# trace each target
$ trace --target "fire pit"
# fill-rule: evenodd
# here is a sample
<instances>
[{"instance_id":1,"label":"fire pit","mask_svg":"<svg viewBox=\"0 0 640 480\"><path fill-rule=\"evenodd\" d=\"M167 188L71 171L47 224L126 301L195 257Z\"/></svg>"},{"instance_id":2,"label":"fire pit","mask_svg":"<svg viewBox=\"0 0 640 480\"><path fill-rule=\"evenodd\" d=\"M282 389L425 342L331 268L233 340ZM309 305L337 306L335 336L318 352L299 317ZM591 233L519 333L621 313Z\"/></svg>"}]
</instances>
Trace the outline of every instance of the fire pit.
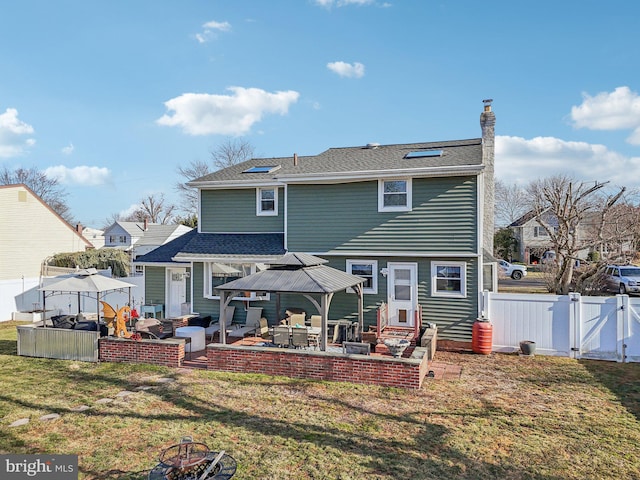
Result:
<instances>
[{"instance_id":1,"label":"fire pit","mask_svg":"<svg viewBox=\"0 0 640 480\"><path fill-rule=\"evenodd\" d=\"M225 480L230 479L234 476L237 466L236 461L223 451L219 452L211 451L207 445L193 441L191 437L184 437L179 444L173 445L163 451L160 456L160 463L149 472L148 480Z\"/></svg>"}]
</instances>

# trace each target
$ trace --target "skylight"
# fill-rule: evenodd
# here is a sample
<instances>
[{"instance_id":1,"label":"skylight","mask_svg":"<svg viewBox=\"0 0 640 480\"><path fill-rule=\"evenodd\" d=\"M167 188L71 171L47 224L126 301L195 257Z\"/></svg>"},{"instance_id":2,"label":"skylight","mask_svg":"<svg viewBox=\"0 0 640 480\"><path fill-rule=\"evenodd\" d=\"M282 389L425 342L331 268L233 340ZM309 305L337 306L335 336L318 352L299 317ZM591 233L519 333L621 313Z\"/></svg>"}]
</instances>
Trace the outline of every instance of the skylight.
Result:
<instances>
[{"instance_id":1,"label":"skylight","mask_svg":"<svg viewBox=\"0 0 640 480\"><path fill-rule=\"evenodd\" d=\"M255 166L248 169L242 172L243 173L270 173L279 169L281 165L277 165L273 166Z\"/></svg>"},{"instance_id":2,"label":"skylight","mask_svg":"<svg viewBox=\"0 0 640 480\"><path fill-rule=\"evenodd\" d=\"M437 157L442 156L443 152L443 150L427 150L423 151L415 151L407 153L404 158L410 159L415 158Z\"/></svg>"}]
</instances>

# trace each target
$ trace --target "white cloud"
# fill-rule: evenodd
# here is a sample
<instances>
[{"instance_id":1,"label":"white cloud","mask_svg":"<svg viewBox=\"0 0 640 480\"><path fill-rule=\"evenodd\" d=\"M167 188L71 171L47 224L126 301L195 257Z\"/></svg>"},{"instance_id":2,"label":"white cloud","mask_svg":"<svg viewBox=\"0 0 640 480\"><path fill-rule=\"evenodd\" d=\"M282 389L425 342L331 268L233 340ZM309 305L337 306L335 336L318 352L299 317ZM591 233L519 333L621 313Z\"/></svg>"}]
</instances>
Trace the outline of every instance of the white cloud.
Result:
<instances>
[{"instance_id":1,"label":"white cloud","mask_svg":"<svg viewBox=\"0 0 640 480\"><path fill-rule=\"evenodd\" d=\"M628 142L635 145L640 145L640 97L637 92L632 92L628 86L617 87L613 92L601 92L594 96L583 94L583 101L581 105L571 107L571 117L576 128L585 128L593 130L633 130L632 134L627 138Z\"/></svg>"},{"instance_id":2,"label":"white cloud","mask_svg":"<svg viewBox=\"0 0 640 480\"><path fill-rule=\"evenodd\" d=\"M74 146L72 143L68 143L70 144L66 146L61 149L61 152L66 155L69 155L73 153L75 147Z\"/></svg>"},{"instance_id":3,"label":"white cloud","mask_svg":"<svg viewBox=\"0 0 640 480\"><path fill-rule=\"evenodd\" d=\"M217 32L227 32L231 31L231 24L225 20L225 22L209 21L202 25L203 31L200 33L195 34L195 38L197 39L199 43L205 43L215 38Z\"/></svg>"},{"instance_id":4,"label":"white cloud","mask_svg":"<svg viewBox=\"0 0 640 480\"><path fill-rule=\"evenodd\" d=\"M239 135L246 134L256 122L260 122L265 114L287 114L290 105L296 102L299 97L299 93L294 91L281 91L270 93L258 88L245 88L236 86L228 88L232 95L221 95L186 93L165 102L165 106L170 113L164 115L155 121L159 124L167 126L180 126L185 133L192 135L211 135L215 134L230 135Z\"/></svg>"},{"instance_id":5,"label":"white cloud","mask_svg":"<svg viewBox=\"0 0 640 480\"><path fill-rule=\"evenodd\" d=\"M361 6L364 5L373 4L375 0L315 0L315 3L319 6L326 8L330 8L334 6L338 7L342 7L352 5L357 5Z\"/></svg>"},{"instance_id":6,"label":"white cloud","mask_svg":"<svg viewBox=\"0 0 640 480\"><path fill-rule=\"evenodd\" d=\"M360 78L364 76L365 70L365 66L361 63L356 62L352 64L340 61L335 62L327 63L327 68L342 77L355 78Z\"/></svg>"},{"instance_id":7,"label":"white cloud","mask_svg":"<svg viewBox=\"0 0 640 480\"><path fill-rule=\"evenodd\" d=\"M610 181L613 185L632 187L640 187L640 157L630 158L610 150L605 145L568 141L552 137L538 137L531 139L508 136L496 136L495 167L496 177L508 183L526 184L533 180L557 174L566 174L582 181Z\"/></svg>"},{"instance_id":8,"label":"white cloud","mask_svg":"<svg viewBox=\"0 0 640 480\"><path fill-rule=\"evenodd\" d=\"M101 185L109 182L112 173L105 167L79 166L71 168L61 165L47 168L44 172L47 177L59 179L60 183L70 185L93 186Z\"/></svg>"},{"instance_id":9,"label":"white cloud","mask_svg":"<svg viewBox=\"0 0 640 480\"><path fill-rule=\"evenodd\" d=\"M27 148L35 145L35 139L24 137L35 133L32 126L18 119L18 111L13 108L7 108L5 112L0 115L0 157L8 158L21 155L24 153Z\"/></svg>"},{"instance_id":10,"label":"white cloud","mask_svg":"<svg viewBox=\"0 0 640 480\"><path fill-rule=\"evenodd\" d=\"M130 216L134 213L141 208L141 204L135 203L137 204L132 204L126 209L119 212L118 211L118 215L122 218L126 218Z\"/></svg>"}]
</instances>

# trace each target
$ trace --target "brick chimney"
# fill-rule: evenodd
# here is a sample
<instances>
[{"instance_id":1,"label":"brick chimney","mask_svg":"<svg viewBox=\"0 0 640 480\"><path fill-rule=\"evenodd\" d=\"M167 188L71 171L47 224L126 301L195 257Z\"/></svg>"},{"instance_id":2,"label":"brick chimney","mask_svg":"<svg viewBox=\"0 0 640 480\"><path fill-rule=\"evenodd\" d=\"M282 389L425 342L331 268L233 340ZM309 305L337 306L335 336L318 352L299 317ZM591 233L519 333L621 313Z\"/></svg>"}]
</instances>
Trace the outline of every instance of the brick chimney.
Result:
<instances>
[{"instance_id":1,"label":"brick chimney","mask_svg":"<svg viewBox=\"0 0 640 480\"><path fill-rule=\"evenodd\" d=\"M144 226L143 231L145 231L145 233L148 229L148 217L145 217L144 220Z\"/></svg>"},{"instance_id":2,"label":"brick chimney","mask_svg":"<svg viewBox=\"0 0 640 480\"><path fill-rule=\"evenodd\" d=\"M297 153L294 153L293 156L293 164L294 166L298 166L298 157Z\"/></svg>"},{"instance_id":3,"label":"brick chimney","mask_svg":"<svg viewBox=\"0 0 640 480\"><path fill-rule=\"evenodd\" d=\"M82 236L83 234L83 227L81 223L78 223L76 226L76 230L78 234Z\"/></svg>"},{"instance_id":4,"label":"brick chimney","mask_svg":"<svg viewBox=\"0 0 640 480\"><path fill-rule=\"evenodd\" d=\"M493 253L494 219L495 186L494 175L495 149L495 115L492 110L492 99L483 100L484 106L484 110L480 116L480 123L482 131L482 162L484 166L483 178L484 188L484 204L483 227L483 246L486 251Z\"/></svg>"}]
</instances>

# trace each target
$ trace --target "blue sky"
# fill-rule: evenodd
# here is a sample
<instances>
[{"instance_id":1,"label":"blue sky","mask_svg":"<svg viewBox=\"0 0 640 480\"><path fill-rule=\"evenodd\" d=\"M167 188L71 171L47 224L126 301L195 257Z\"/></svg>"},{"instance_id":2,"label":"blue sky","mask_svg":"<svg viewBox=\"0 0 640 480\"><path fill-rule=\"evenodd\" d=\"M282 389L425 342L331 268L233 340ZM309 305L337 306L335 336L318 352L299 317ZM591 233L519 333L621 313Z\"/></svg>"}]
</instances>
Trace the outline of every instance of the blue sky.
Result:
<instances>
[{"instance_id":1,"label":"blue sky","mask_svg":"<svg viewBox=\"0 0 640 480\"><path fill-rule=\"evenodd\" d=\"M632 188L640 187L640 64L638 60L640 3L615 0L607 2L584 0L521 2L506 1L248 0L23 0L4 3L0 17L0 164L11 168L36 166L64 183L73 216L87 226L101 227L110 214L129 211L146 195L164 193L168 201L179 202L175 189L177 167L195 160L208 160L212 149L227 138L236 136L253 144L257 156L315 155L331 147L479 138L482 100L491 97L496 115L496 176L508 183L527 181L561 172L586 181L607 181Z\"/></svg>"}]
</instances>

